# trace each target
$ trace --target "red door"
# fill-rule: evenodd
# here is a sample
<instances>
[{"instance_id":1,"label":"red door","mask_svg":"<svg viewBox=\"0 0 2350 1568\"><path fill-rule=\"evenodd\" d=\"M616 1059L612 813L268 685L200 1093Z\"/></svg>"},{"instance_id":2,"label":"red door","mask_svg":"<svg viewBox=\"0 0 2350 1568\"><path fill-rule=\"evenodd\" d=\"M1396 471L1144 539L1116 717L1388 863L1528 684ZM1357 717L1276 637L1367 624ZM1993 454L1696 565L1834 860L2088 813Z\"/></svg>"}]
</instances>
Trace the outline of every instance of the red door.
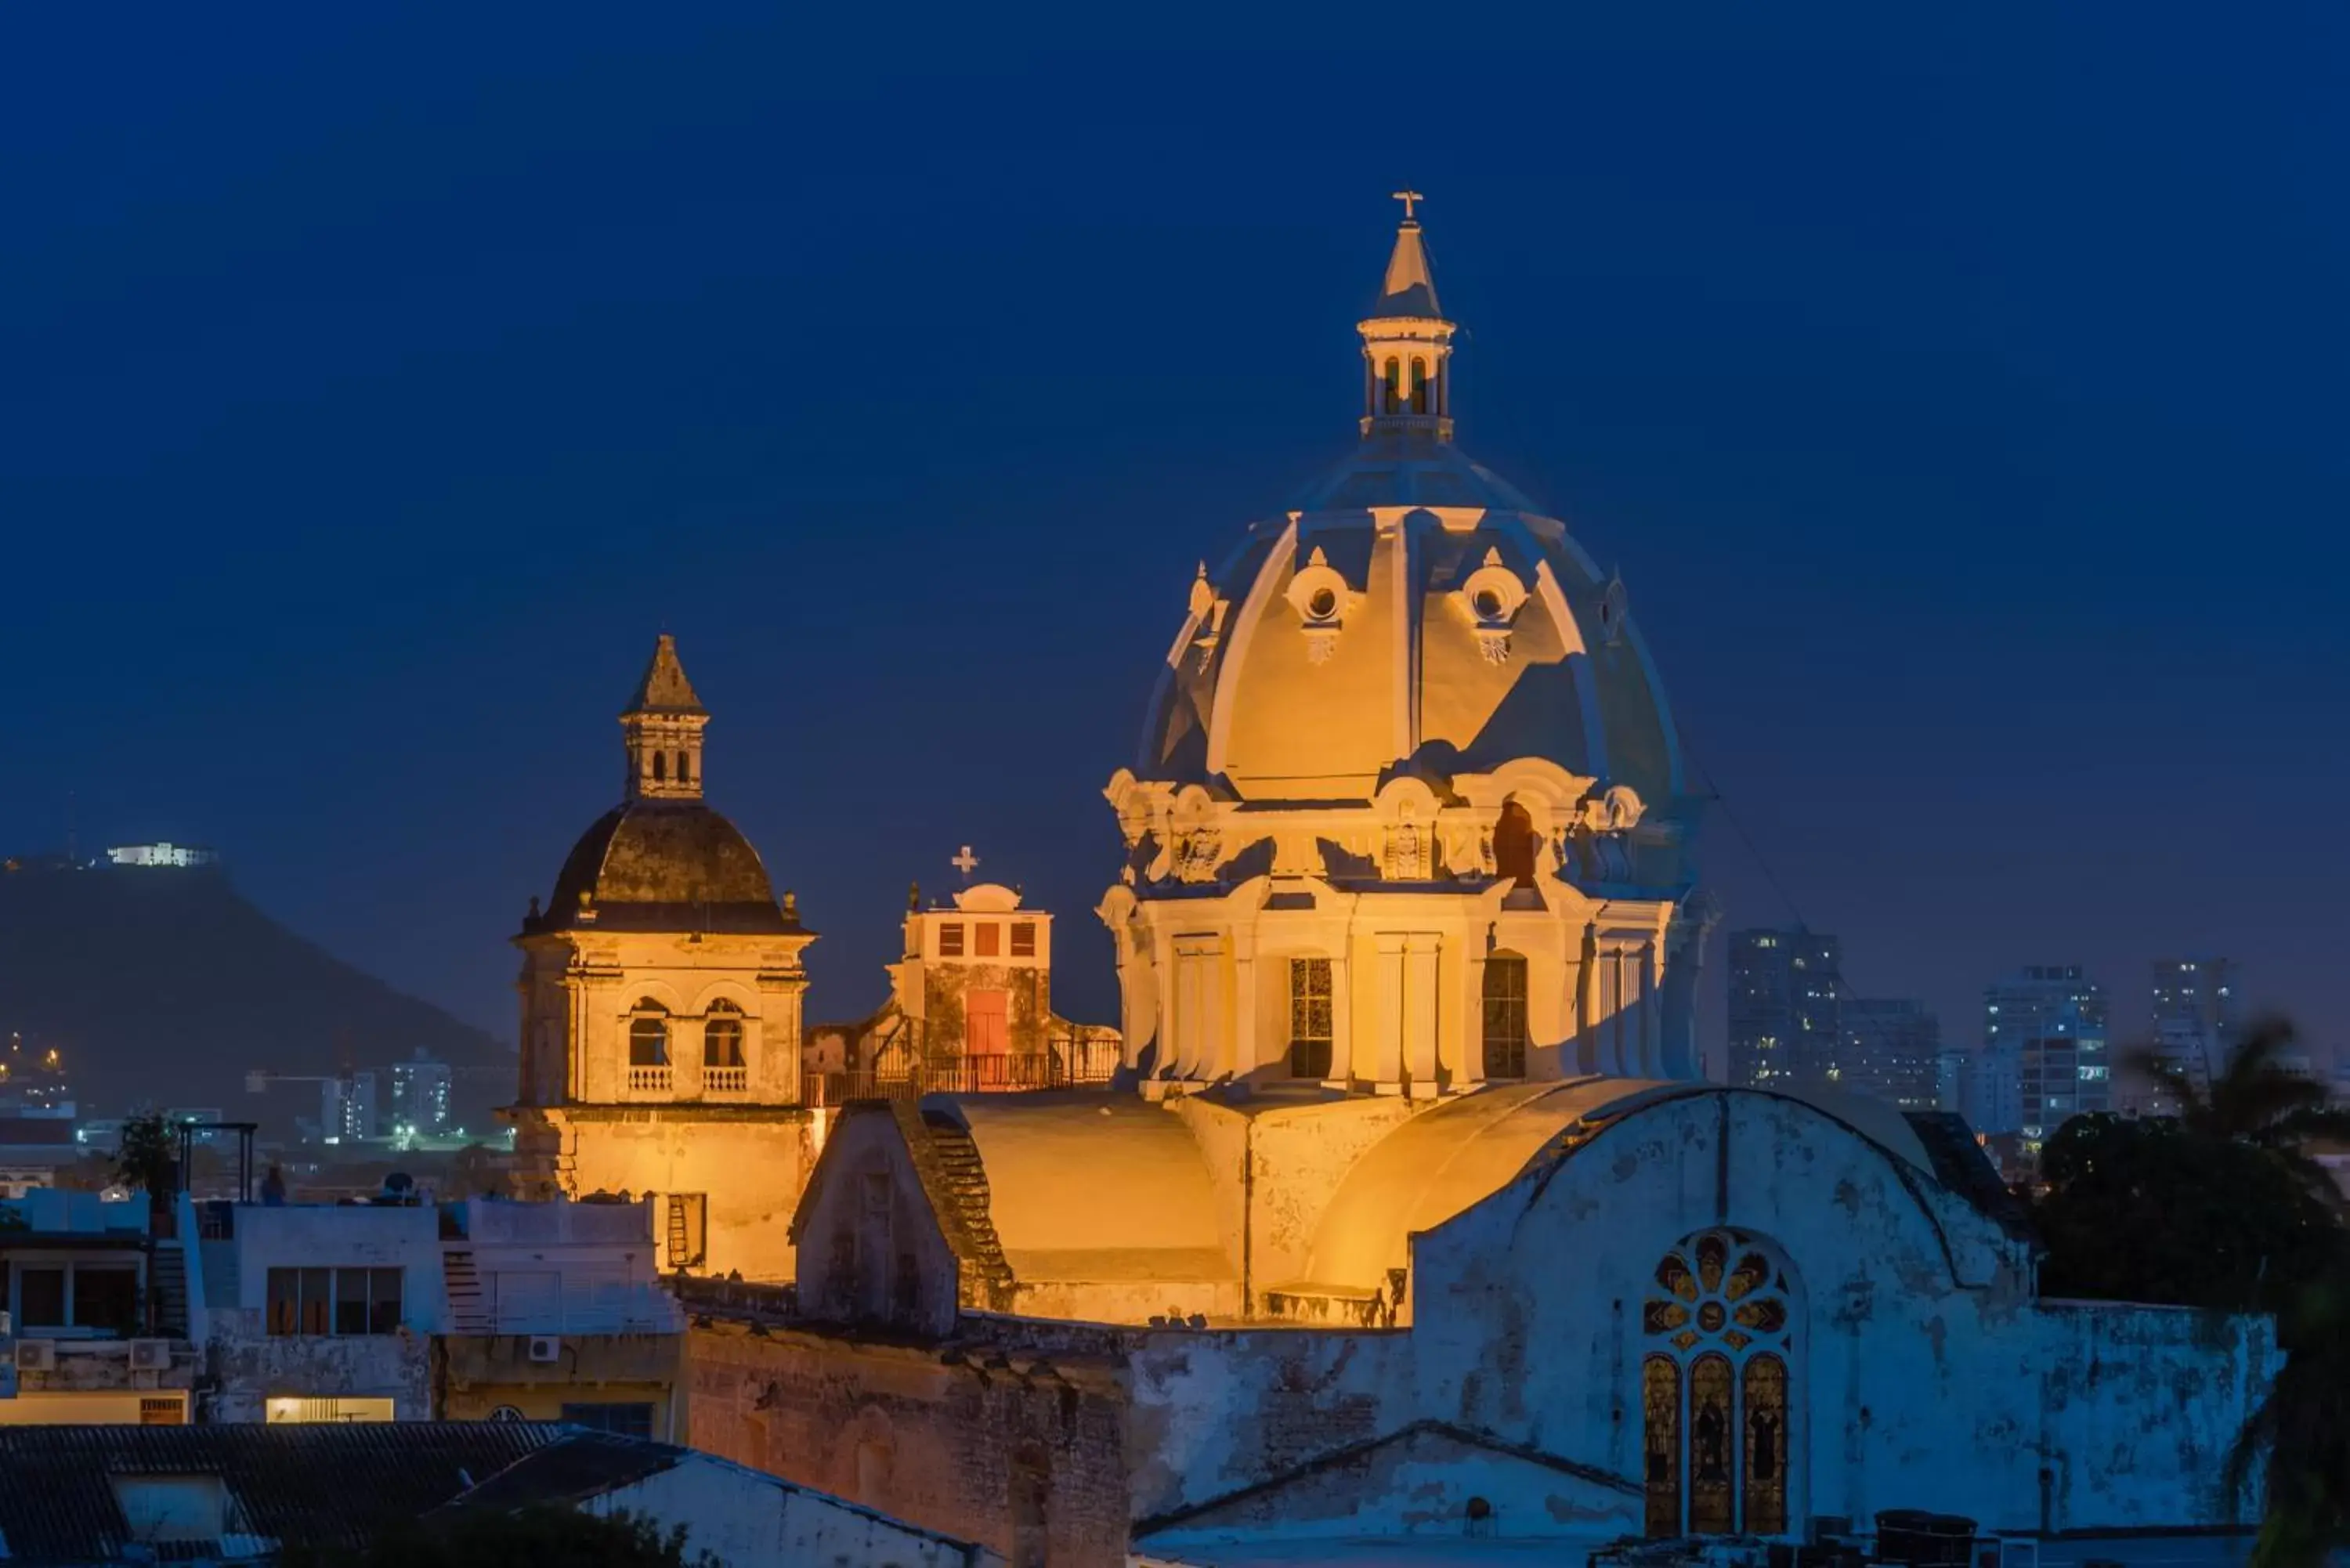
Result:
<instances>
[{"instance_id":1,"label":"red door","mask_svg":"<svg viewBox=\"0 0 2350 1568\"><path fill-rule=\"evenodd\" d=\"M966 1054L978 1087L985 1089L1006 1087L1008 1041L1007 993L1000 990L972 990L966 992Z\"/></svg>"}]
</instances>

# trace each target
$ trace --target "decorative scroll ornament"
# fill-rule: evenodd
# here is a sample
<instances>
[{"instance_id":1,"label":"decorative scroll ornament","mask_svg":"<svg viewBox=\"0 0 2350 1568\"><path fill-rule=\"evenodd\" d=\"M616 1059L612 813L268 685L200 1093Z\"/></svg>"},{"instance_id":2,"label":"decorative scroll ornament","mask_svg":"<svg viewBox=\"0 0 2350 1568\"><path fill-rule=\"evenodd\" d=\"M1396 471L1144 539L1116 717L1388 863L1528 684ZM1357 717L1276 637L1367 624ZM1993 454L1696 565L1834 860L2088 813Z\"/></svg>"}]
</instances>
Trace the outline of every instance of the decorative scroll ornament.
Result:
<instances>
[{"instance_id":1,"label":"decorative scroll ornament","mask_svg":"<svg viewBox=\"0 0 2350 1568\"><path fill-rule=\"evenodd\" d=\"M1222 860L1222 832L1211 826L1204 826L1182 835L1178 838L1174 869L1178 880L1190 885L1212 881Z\"/></svg>"}]
</instances>

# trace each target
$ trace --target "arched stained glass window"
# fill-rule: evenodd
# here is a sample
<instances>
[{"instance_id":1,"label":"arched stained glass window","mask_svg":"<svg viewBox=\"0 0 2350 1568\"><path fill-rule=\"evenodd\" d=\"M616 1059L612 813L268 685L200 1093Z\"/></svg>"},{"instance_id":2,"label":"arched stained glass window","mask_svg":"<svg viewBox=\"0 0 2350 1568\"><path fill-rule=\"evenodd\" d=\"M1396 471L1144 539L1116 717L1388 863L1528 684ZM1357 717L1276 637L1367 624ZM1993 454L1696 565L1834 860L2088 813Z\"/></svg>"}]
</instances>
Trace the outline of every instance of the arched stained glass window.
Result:
<instances>
[{"instance_id":1,"label":"arched stained glass window","mask_svg":"<svg viewBox=\"0 0 2350 1568\"><path fill-rule=\"evenodd\" d=\"M1691 1237L1660 1259L1642 1309L1641 1328L1650 1348L1642 1364L1647 1529L1651 1535L1784 1533L1790 1511L1790 1471L1797 1449L1793 1442L1791 1379L1794 1316L1787 1268L1769 1244L1736 1230L1716 1230Z\"/></svg>"}]
</instances>

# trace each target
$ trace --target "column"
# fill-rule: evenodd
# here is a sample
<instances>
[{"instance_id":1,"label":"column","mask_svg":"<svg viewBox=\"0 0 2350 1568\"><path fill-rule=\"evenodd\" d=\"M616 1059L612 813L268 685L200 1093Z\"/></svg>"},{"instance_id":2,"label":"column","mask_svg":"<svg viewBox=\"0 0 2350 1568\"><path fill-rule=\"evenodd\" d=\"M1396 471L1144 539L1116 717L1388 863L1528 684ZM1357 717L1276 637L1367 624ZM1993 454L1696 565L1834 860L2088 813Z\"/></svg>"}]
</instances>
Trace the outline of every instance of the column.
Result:
<instances>
[{"instance_id":1,"label":"column","mask_svg":"<svg viewBox=\"0 0 2350 1568\"><path fill-rule=\"evenodd\" d=\"M1484 946L1472 940L1466 948L1460 966L1462 992L1456 1012L1461 1021L1460 1061L1450 1064L1451 1088L1461 1093L1479 1087L1484 1080L1483 1023L1483 985L1486 957ZM1531 987L1533 963L1529 961L1529 983ZM1529 1030L1531 1033L1531 1006L1529 1002Z\"/></svg>"},{"instance_id":2,"label":"column","mask_svg":"<svg viewBox=\"0 0 2350 1568\"><path fill-rule=\"evenodd\" d=\"M1253 929L1243 928L1232 932L1232 1023L1229 1069L1238 1075L1246 1075L1259 1066L1258 1024L1262 1008L1254 976L1255 934Z\"/></svg>"},{"instance_id":3,"label":"column","mask_svg":"<svg viewBox=\"0 0 2350 1568\"><path fill-rule=\"evenodd\" d=\"M1400 933L1381 933L1375 938L1377 955L1374 1016L1371 1036L1374 1054L1365 1075L1372 1079L1377 1093L1391 1095L1402 1092L1404 1055L1406 940Z\"/></svg>"},{"instance_id":4,"label":"column","mask_svg":"<svg viewBox=\"0 0 2350 1568\"><path fill-rule=\"evenodd\" d=\"M1333 1044L1330 1075L1324 1086L1342 1092L1350 1089L1356 1075L1353 1026L1352 975L1347 953L1347 942L1342 940L1339 950L1330 958L1333 1018Z\"/></svg>"},{"instance_id":5,"label":"column","mask_svg":"<svg viewBox=\"0 0 2350 1568\"><path fill-rule=\"evenodd\" d=\"M1406 1021L1403 1036L1410 1095L1415 1098L1432 1098L1438 1090L1437 1069L1440 1011L1438 981L1440 938L1435 933L1417 933L1406 936L1403 988Z\"/></svg>"}]
</instances>

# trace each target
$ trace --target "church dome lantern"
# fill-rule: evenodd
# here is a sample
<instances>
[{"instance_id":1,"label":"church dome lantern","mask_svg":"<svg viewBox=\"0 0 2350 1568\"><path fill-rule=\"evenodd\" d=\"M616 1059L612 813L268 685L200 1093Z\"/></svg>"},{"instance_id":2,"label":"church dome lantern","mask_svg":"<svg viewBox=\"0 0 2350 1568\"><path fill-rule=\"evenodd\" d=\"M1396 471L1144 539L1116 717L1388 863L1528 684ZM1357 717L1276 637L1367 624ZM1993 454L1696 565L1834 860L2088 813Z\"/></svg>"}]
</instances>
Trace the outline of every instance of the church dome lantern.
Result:
<instances>
[{"instance_id":1,"label":"church dome lantern","mask_svg":"<svg viewBox=\"0 0 2350 1568\"><path fill-rule=\"evenodd\" d=\"M1482 1016L1470 983L1530 988L1485 999L1526 1035L1492 1052L1506 1072L1631 1069L1670 1077L1695 1071L1689 999L1667 1001L1669 953L1693 950L1701 930L1679 915L1691 885L1690 843L1698 811L1666 696L1621 585L1553 517L1455 444L1455 324L1440 302L1416 191L1408 190L1376 303L1357 323L1363 406L1355 449L1195 580L1147 714L1136 760L1108 788L1129 850L1122 881L1102 910L1119 934L1130 1053L1163 1035L1152 1070L1179 1076L1271 1071L1283 1036L1304 1040L1291 1075L1430 1092L1479 1081L1465 1019ZM1295 961L1322 966L1295 976L1295 1000L1273 993ZM1211 939L1213 901L1223 900L1232 929Z\"/></svg>"}]
</instances>

